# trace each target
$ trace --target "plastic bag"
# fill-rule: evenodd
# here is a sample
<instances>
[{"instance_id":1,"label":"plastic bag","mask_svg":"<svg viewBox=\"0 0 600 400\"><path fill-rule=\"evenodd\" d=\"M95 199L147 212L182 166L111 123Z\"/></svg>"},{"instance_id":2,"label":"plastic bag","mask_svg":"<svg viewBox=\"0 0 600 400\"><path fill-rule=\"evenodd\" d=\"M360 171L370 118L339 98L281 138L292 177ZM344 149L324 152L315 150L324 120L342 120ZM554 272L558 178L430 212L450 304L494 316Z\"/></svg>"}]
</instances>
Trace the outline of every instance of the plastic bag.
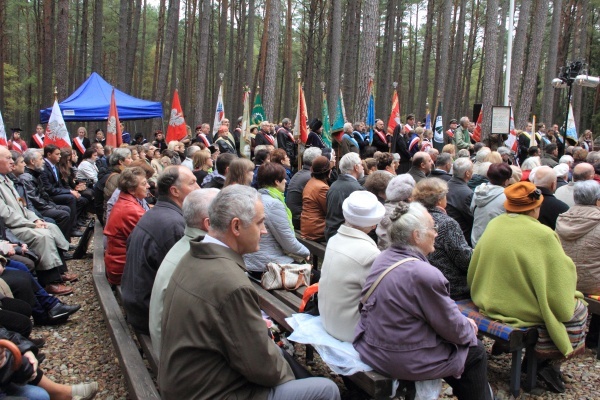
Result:
<instances>
[{"instance_id":1,"label":"plastic bag","mask_svg":"<svg viewBox=\"0 0 600 400\"><path fill-rule=\"evenodd\" d=\"M442 379L436 379L435 380L417 381L415 383L416 391L416 395L415 400L434 400L438 399L442 389Z\"/></svg>"}]
</instances>

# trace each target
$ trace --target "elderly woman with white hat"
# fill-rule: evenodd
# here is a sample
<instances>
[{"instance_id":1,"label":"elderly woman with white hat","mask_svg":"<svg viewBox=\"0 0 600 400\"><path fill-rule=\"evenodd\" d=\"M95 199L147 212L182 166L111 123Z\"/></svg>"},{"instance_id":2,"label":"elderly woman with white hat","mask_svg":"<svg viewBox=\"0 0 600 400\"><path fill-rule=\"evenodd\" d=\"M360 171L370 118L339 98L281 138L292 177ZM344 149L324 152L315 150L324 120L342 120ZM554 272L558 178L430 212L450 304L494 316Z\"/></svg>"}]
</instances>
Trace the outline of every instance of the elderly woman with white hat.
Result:
<instances>
[{"instance_id":1,"label":"elderly woman with white hat","mask_svg":"<svg viewBox=\"0 0 600 400\"><path fill-rule=\"evenodd\" d=\"M319 283L319 310L325 330L334 337L342 341L352 342L354 335L354 330L359 318L358 306L363 285L370 271L372 262L380 253L375 242L367 235L379 222L386 211L383 206L372 193L365 191L355 191L344 201L342 206L345 223L341 225L336 234L330 238L327 245Z\"/></svg>"}]
</instances>

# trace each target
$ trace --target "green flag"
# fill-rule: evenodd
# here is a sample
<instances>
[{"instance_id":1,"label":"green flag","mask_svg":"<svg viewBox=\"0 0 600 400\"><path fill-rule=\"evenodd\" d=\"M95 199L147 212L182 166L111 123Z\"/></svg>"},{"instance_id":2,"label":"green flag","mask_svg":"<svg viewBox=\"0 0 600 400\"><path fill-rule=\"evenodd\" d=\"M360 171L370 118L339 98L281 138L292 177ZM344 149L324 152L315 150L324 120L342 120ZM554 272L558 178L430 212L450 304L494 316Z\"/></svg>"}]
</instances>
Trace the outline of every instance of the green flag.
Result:
<instances>
[{"instance_id":1,"label":"green flag","mask_svg":"<svg viewBox=\"0 0 600 400\"><path fill-rule=\"evenodd\" d=\"M261 97L259 93L258 92L255 96L254 106L253 106L251 118L251 124L255 125L259 125L261 122L265 120L265 115Z\"/></svg>"},{"instance_id":2,"label":"green flag","mask_svg":"<svg viewBox=\"0 0 600 400\"><path fill-rule=\"evenodd\" d=\"M340 95L338 98L336 109L336 114L333 125L332 130L332 134L338 133L343 130L344 125L346 122L345 107L344 109L343 96L340 89Z\"/></svg>"},{"instance_id":3,"label":"green flag","mask_svg":"<svg viewBox=\"0 0 600 400\"><path fill-rule=\"evenodd\" d=\"M325 92L323 92L323 106L322 110L323 124L323 132L322 137L323 141L327 147L332 148L331 131L331 126L329 116L328 106Z\"/></svg>"}]
</instances>

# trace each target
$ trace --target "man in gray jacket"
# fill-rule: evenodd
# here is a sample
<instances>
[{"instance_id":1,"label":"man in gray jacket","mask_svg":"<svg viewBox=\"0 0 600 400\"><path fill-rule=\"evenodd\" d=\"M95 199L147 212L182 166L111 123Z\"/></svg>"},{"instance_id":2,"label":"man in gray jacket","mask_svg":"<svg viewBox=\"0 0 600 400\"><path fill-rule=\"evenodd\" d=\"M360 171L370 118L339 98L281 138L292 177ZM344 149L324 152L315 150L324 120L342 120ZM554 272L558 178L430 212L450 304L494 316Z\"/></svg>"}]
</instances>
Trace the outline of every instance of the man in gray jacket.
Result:
<instances>
[{"instance_id":1,"label":"man in gray jacket","mask_svg":"<svg viewBox=\"0 0 600 400\"><path fill-rule=\"evenodd\" d=\"M224 187L209 208L210 227L205 238L190 241L190 251L182 258L166 290L162 326L162 340L158 382L163 400L182 399L249 398L271 400L300 398L308 400L340 400L339 390L333 382L323 378L310 378L295 380L292 370L277 346L266 334L257 294L245 273L245 266L242 256L258 250L261 235L266 234L264 223L264 209L258 193L250 187L239 185Z\"/></svg>"}]
</instances>

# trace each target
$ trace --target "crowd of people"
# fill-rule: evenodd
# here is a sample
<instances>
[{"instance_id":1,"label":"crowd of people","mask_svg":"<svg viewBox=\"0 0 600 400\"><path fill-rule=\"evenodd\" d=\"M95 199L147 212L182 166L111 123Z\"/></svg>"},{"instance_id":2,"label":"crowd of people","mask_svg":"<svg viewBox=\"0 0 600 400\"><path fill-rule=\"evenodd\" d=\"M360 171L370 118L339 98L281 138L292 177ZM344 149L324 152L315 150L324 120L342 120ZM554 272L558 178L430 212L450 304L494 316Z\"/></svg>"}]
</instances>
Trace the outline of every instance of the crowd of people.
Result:
<instances>
[{"instance_id":1,"label":"crowd of people","mask_svg":"<svg viewBox=\"0 0 600 400\"><path fill-rule=\"evenodd\" d=\"M250 278L260 281L268 263L306 264L311 254L296 235L327 245L319 280L319 310L326 332L339 340L352 343L365 363L394 379L413 380L445 379L459 399L493 399L487 380L487 353L477 335L477 323L461 314L454 301L470 299L489 317L519 327L539 326L539 377L552 391L565 392L560 364L584 350L587 313L581 294L600 294L596 242L600 235L600 152L595 152L591 132L586 131L575 147L565 144L557 130L529 124L520 132L517 152L503 146L491 148L472 140L473 125L467 117L451 121L441 151L435 148L431 133L411 115L391 133L384 132L384 121L376 120L372 139L363 122L345 124L342 131L332 133L333 146L325 146L322 121L312 119L307 142L300 147L289 119L250 127L250 137L244 137L240 118L235 128L224 118L213 137L209 124L200 124L182 140L167 143L160 129L149 142L141 132L132 136L123 128L123 146L107 146L101 128L89 139L85 127L79 127L71 150L43 144L43 126L39 126L27 147L16 128L7 148L0 148L1 276L15 295L1 298L0 323L33 353L26 357L35 368L36 339L30 337L32 315L36 324L62 323L80 307L63 303L56 296L72 293L77 276L67 270L71 238L80 235L94 213L104 227L106 272L109 283L121 286L123 306L129 323L137 330L150 335L159 363L158 386L164 399L246 397L334 399L341 395L333 381L313 377L270 338ZM24 380L1 381L0 390L9 393L14 384L29 381L51 393L47 380L36 381L34 373ZM98 387L73 386L89 399ZM495 344L492 354L509 351ZM598 340L589 336L587 342L595 346ZM533 134L539 146L530 145Z\"/></svg>"}]
</instances>

